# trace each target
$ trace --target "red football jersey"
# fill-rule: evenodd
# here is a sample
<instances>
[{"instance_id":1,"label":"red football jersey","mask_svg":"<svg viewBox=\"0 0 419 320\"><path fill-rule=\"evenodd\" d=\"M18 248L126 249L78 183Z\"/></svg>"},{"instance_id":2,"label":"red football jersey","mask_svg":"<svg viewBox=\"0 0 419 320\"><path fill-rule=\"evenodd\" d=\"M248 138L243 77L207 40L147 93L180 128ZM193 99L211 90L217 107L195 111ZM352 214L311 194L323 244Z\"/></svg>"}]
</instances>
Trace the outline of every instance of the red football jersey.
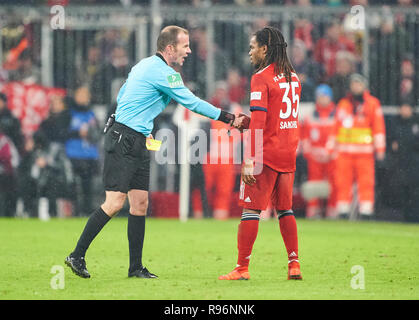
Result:
<instances>
[{"instance_id":1,"label":"red football jersey","mask_svg":"<svg viewBox=\"0 0 419 320\"><path fill-rule=\"evenodd\" d=\"M294 172L296 168L296 152L299 140L298 116L299 112L299 105L301 90L301 85L298 76L293 72L291 82L288 83L284 75L275 74L274 69L274 64L272 64L253 75L251 80L250 111L258 110L267 112L265 125L263 129L263 163L278 172Z\"/></svg>"}]
</instances>

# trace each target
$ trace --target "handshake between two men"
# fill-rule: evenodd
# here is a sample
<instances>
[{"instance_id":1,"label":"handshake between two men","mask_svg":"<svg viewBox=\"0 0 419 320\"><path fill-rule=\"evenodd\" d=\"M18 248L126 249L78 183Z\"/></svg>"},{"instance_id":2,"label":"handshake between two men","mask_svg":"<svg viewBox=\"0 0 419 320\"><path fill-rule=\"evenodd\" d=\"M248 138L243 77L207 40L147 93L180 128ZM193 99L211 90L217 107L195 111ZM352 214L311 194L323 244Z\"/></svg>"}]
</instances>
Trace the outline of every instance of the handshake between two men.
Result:
<instances>
[{"instance_id":1,"label":"handshake between two men","mask_svg":"<svg viewBox=\"0 0 419 320\"><path fill-rule=\"evenodd\" d=\"M233 127L237 129L241 132L243 132L243 130L248 129L250 124L250 117L245 114L241 113L239 113L239 114L235 116L233 121L229 124Z\"/></svg>"}]
</instances>

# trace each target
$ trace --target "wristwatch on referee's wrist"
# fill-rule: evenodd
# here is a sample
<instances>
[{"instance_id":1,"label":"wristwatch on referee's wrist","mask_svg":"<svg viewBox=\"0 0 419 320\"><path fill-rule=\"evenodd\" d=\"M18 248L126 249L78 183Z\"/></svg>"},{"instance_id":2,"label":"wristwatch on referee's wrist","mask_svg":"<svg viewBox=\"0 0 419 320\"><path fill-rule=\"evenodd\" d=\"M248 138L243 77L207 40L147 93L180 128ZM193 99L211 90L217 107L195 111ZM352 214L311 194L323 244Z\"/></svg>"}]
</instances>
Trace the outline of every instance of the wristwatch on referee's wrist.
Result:
<instances>
[{"instance_id":1,"label":"wristwatch on referee's wrist","mask_svg":"<svg viewBox=\"0 0 419 320\"><path fill-rule=\"evenodd\" d=\"M235 115L230 113L223 110L221 110L221 113L218 119L218 120L228 124L232 124L233 123L235 119Z\"/></svg>"}]
</instances>

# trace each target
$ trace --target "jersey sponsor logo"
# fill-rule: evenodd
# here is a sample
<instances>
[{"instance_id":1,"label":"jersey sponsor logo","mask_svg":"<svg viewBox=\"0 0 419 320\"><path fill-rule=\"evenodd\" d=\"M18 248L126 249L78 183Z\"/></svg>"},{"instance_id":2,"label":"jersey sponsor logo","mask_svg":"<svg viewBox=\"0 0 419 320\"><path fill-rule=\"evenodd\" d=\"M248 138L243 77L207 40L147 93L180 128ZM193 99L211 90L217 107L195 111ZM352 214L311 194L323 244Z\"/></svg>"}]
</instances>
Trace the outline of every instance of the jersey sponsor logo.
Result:
<instances>
[{"instance_id":1,"label":"jersey sponsor logo","mask_svg":"<svg viewBox=\"0 0 419 320\"><path fill-rule=\"evenodd\" d=\"M178 73L174 73L176 74L169 75L167 78L169 85L172 88L182 87L184 85L180 74Z\"/></svg>"},{"instance_id":2,"label":"jersey sponsor logo","mask_svg":"<svg viewBox=\"0 0 419 320\"><path fill-rule=\"evenodd\" d=\"M251 200L249 196L244 200L244 202L249 203L251 202Z\"/></svg>"},{"instance_id":3,"label":"jersey sponsor logo","mask_svg":"<svg viewBox=\"0 0 419 320\"><path fill-rule=\"evenodd\" d=\"M261 100L262 96L262 92L251 92L250 99L251 100Z\"/></svg>"}]
</instances>

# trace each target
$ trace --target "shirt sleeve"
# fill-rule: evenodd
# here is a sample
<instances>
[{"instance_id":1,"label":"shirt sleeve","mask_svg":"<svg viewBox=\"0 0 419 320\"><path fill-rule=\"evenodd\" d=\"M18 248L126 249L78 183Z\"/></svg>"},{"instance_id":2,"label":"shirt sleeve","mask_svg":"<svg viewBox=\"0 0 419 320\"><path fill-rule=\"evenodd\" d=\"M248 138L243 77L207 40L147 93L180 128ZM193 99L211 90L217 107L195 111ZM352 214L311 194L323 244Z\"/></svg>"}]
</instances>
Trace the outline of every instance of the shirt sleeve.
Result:
<instances>
[{"instance_id":1,"label":"shirt sleeve","mask_svg":"<svg viewBox=\"0 0 419 320\"><path fill-rule=\"evenodd\" d=\"M176 72L170 73L162 72L156 84L159 90L183 106L192 111L196 113L207 117L214 120L218 120L221 113L221 109L217 108L211 104L199 98L192 93L188 88L184 86L183 81L180 74Z\"/></svg>"},{"instance_id":2,"label":"shirt sleeve","mask_svg":"<svg viewBox=\"0 0 419 320\"><path fill-rule=\"evenodd\" d=\"M261 77L256 74L252 78L251 82L250 103L250 111L263 111L267 112L268 108L268 90L266 82Z\"/></svg>"}]
</instances>

